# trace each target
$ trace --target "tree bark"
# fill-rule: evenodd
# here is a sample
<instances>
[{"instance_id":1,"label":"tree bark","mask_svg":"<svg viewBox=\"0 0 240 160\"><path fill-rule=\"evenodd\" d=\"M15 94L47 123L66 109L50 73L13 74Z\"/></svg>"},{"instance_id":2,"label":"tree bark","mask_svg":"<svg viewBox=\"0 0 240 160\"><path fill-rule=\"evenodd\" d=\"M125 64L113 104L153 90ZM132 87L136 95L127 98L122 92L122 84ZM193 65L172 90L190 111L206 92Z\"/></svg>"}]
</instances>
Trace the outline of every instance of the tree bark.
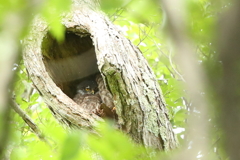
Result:
<instances>
[{"instance_id":1,"label":"tree bark","mask_svg":"<svg viewBox=\"0 0 240 160\"><path fill-rule=\"evenodd\" d=\"M105 84L111 92L118 117L118 122L119 127L132 137L135 142L143 144L145 146L167 151L176 148L177 142L170 123L164 99L160 88L154 75L147 62L144 58L140 50L124 37L120 30L110 22L106 16L98 11L90 9L85 6L75 5L71 13L65 15L62 22L66 29L66 35L71 32L80 37L79 43L83 41L84 47L78 48L81 44L74 45L74 47L82 51L81 55L85 55L87 49L83 49L86 45L85 40L90 37L87 41L92 42L93 46L88 47L94 49L97 61L96 64L104 80ZM61 52L61 58L65 58L63 54L73 54L72 46L64 53L54 47L53 39L48 34L48 25L38 18L34 23L31 35L25 40L24 57L25 64L34 84L41 94L57 119L70 126L85 127L92 129L94 131L93 127L97 121L103 119L96 115L86 112L83 108L79 108L77 104L72 100L71 94L64 89L66 79L62 79L57 76L62 71L57 71L57 66L54 70L48 62L53 62L56 56L51 56L55 50L56 54ZM77 39L73 37L73 41L65 41L62 48L76 43ZM83 63L84 59L80 55L79 64ZM74 74L73 68L70 74ZM83 78L81 74L77 78ZM71 64L74 69L76 66ZM91 73L95 73L94 69Z\"/></svg>"},{"instance_id":2,"label":"tree bark","mask_svg":"<svg viewBox=\"0 0 240 160\"><path fill-rule=\"evenodd\" d=\"M213 73L215 74L210 75L212 79L212 85L217 92L218 100L216 108L219 112L218 121L222 130L224 136L220 137L223 143L222 145L226 152L227 156L231 159L240 159L240 154L239 150L240 144L239 133L240 135L240 130L237 126L239 125L240 121L240 112L239 108L240 104L239 94L240 84L239 85L240 77L240 66L239 68L240 54L239 56L240 48L239 44L240 42L240 33L239 29L240 25L239 19L240 15L240 2L236 0L233 0L231 6L229 9L221 15L218 27L217 48L219 54L215 63ZM219 77L216 77L216 73L218 73Z\"/></svg>"}]
</instances>

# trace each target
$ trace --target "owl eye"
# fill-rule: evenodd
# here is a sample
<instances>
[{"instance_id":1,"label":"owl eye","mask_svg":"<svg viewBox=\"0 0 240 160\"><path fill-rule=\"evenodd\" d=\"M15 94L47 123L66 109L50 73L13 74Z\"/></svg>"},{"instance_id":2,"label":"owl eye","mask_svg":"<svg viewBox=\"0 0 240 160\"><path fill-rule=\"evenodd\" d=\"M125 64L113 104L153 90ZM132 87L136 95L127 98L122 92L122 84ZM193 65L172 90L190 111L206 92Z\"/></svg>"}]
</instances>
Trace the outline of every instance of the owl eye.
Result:
<instances>
[{"instance_id":1,"label":"owl eye","mask_svg":"<svg viewBox=\"0 0 240 160\"><path fill-rule=\"evenodd\" d=\"M86 91L91 91L91 89L89 88L85 88Z\"/></svg>"},{"instance_id":2,"label":"owl eye","mask_svg":"<svg viewBox=\"0 0 240 160\"><path fill-rule=\"evenodd\" d=\"M92 90L89 86L85 88L85 91L90 92L88 93L94 94L94 90Z\"/></svg>"}]
</instances>

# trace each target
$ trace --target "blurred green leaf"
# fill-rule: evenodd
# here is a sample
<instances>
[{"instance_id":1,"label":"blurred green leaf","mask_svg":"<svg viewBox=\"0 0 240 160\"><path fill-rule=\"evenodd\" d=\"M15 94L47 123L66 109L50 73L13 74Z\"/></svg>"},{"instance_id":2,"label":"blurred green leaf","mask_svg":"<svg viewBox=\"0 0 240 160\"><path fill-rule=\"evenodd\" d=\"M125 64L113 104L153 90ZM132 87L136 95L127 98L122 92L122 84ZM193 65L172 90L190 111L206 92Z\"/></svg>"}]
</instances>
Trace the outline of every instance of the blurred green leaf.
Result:
<instances>
[{"instance_id":1,"label":"blurred green leaf","mask_svg":"<svg viewBox=\"0 0 240 160\"><path fill-rule=\"evenodd\" d=\"M36 92L30 96L30 101L33 102L37 101L40 96L38 92Z\"/></svg>"},{"instance_id":2,"label":"blurred green leaf","mask_svg":"<svg viewBox=\"0 0 240 160\"><path fill-rule=\"evenodd\" d=\"M71 160L76 159L77 156L79 152L80 142L80 134L77 132L73 132L67 136L63 144L62 145L63 147L61 153L61 158L59 159L64 160Z\"/></svg>"},{"instance_id":3,"label":"blurred green leaf","mask_svg":"<svg viewBox=\"0 0 240 160\"><path fill-rule=\"evenodd\" d=\"M60 15L70 10L70 6L71 2L70 0L62 0L60 4L59 1L55 0L49 0L44 3L44 4L43 8L41 12L42 15L49 24L50 28L50 33L60 42L64 40L65 31L65 27L61 24L61 19Z\"/></svg>"},{"instance_id":4,"label":"blurred green leaf","mask_svg":"<svg viewBox=\"0 0 240 160\"><path fill-rule=\"evenodd\" d=\"M114 129L111 125L106 123L102 123L99 127L101 137L90 136L88 140L89 146L96 152L100 154L103 158L103 159L110 160L114 159L118 160L129 159L134 159L138 157L139 157L140 160L142 156L143 157L145 158L146 153L143 147L142 146L132 143L128 137L122 133Z\"/></svg>"}]
</instances>

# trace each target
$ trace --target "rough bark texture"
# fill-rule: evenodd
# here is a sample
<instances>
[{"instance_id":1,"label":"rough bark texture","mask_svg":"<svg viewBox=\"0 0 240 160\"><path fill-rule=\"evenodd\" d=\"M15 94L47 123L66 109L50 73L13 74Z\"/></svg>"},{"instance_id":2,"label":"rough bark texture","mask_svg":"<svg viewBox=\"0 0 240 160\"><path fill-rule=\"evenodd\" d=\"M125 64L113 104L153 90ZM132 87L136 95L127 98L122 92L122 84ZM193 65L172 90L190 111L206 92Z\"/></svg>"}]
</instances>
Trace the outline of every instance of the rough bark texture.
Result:
<instances>
[{"instance_id":1,"label":"rough bark texture","mask_svg":"<svg viewBox=\"0 0 240 160\"><path fill-rule=\"evenodd\" d=\"M75 6L72 13L64 16L63 23L68 34L70 32L80 36L80 38L89 37L92 41L94 46L89 45L88 49L94 47L96 56L98 68L107 86L112 94L118 117L118 123L121 129L131 136L133 140L146 146L153 147L162 150L170 150L177 147L177 143L168 116L164 100L162 96L161 90L151 69L142 55L141 51L122 35L118 28L111 23L102 13L79 6ZM71 126L85 127L92 128L97 120L103 120L96 115L87 113L83 108L79 108L77 104L72 101L71 96L64 88L66 82L57 76L59 72L53 76L54 71L56 73L57 68L51 69L50 65L57 57L49 55L49 51L53 52L57 50L51 45L54 44L51 38L45 38L48 34L48 26L38 18L34 25L32 35L25 41L24 58L25 64L34 83L44 98L49 107L58 119ZM79 49L85 53L87 49ZM60 57L62 58L69 57L69 55ZM80 57L79 64L83 61ZM71 42L65 42L65 44L71 44ZM80 74L78 78L83 78ZM76 43L75 39L72 43Z\"/></svg>"},{"instance_id":2,"label":"rough bark texture","mask_svg":"<svg viewBox=\"0 0 240 160\"><path fill-rule=\"evenodd\" d=\"M43 56L45 52L44 38L48 37L48 27L46 23L39 18L36 18L33 27L32 32L24 42L24 46L23 55L24 62L30 76L35 86L44 99L48 105L50 109L59 121L67 125L71 126L91 128L95 125L96 121L101 120L97 115L87 113L84 109L78 107L76 103L63 92L64 89L61 90L57 85L62 85L58 84L57 77L52 76L51 72L47 64L45 67L44 60L47 58ZM50 51L49 49L50 54L53 49L49 45ZM53 41L49 40L49 44ZM60 75L62 70L59 70Z\"/></svg>"}]
</instances>

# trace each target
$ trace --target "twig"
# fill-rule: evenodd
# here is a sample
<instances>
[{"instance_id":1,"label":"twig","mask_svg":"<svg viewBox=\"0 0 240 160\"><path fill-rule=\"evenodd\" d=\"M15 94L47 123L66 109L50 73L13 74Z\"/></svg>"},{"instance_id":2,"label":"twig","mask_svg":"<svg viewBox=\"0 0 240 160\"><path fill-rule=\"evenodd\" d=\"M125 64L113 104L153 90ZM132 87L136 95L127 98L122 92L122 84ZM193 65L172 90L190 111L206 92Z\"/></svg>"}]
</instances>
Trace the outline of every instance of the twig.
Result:
<instances>
[{"instance_id":1,"label":"twig","mask_svg":"<svg viewBox=\"0 0 240 160\"><path fill-rule=\"evenodd\" d=\"M148 39L149 34L153 27L152 25L151 27L148 31L147 33L145 28L145 30L141 30L140 24L139 26L138 24L139 28L139 43L136 45L139 46L141 42L143 42L147 37ZM143 35L143 37L141 37L141 32Z\"/></svg>"},{"instance_id":2,"label":"twig","mask_svg":"<svg viewBox=\"0 0 240 160\"><path fill-rule=\"evenodd\" d=\"M177 78L180 78L181 81L186 82L184 78L174 66L173 62L171 56L172 58L171 52L169 52L170 54L169 55L165 54L162 50L157 44L155 40L153 40L153 42L157 48L161 53L163 55L169 60L170 65L172 69L175 73L174 76L175 74L179 77ZM170 70L169 71L173 74Z\"/></svg>"},{"instance_id":3,"label":"twig","mask_svg":"<svg viewBox=\"0 0 240 160\"><path fill-rule=\"evenodd\" d=\"M46 139L44 135L43 135L41 131L38 127L33 121L19 106L13 99L12 101L12 105L13 103L12 107L17 114L23 119L32 130L38 137L41 140L47 143L48 144L49 144Z\"/></svg>"}]
</instances>

